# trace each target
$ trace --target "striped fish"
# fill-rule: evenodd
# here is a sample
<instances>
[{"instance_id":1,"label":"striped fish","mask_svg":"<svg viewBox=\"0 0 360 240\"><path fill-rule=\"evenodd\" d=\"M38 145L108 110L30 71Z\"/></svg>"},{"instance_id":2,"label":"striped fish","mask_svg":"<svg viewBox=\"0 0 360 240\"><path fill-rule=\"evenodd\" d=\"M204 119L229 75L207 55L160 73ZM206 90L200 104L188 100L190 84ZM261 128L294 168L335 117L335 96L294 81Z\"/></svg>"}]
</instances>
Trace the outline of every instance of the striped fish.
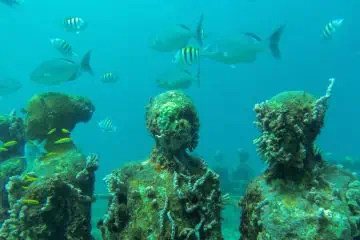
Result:
<instances>
[{"instance_id":1,"label":"striped fish","mask_svg":"<svg viewBox=\"0 0 360 240\"><path fill-rule=\"evenodd\" d=\"M344 19L336 19L327 23L322 33L324 39L329 40L327 39L331 39L332 35L339 29L342 24Z\"/></svg>"},{"instance_id":2,"label":"striped fish","mask_svg":"<svg viewBox=\"0 0 360 240\"><path fill-rule=\"evenodd\" d=\"M105 119L99 122L98 123L99 128L100 126L101 131L106 132L116 132L117 130L117 128L109 118L105 118Z\"/></svg>"},{"instance_id":3,"label":"striped fish","mask_svg":"<svg viewBox=\"0 0 360 240\"><path fill-rule=\"evenodd\" d=\"M87 22L85 22L82 18L78 17L67 17L66 19L65 17L63 24L65 28L68 32L74 32L78 34L79 33L87 27Z\"/></svg>"},{"instance_id":4,"label":"striped fish","mask_svg":"<svg viewBox=\"0 0 360 240\"><path fill-rule=\"evenodd\" d=\"M50 42L54 47L55 49L65 56L78 56L75 52L74 54L72 47L66 40L58 38L53 38L49 40L51 41Z\"/></svg>"},{"instance_id":5,"label":"striped fish","mask_svg":"<svg viewBox=\"0 0 360 240\"><path fill-rule=\"evenodd\" d=\"M118 81L118 75L117 77L114 73L110 72L105 72L101 77L101 81L105 83L114 83Z\"/></svg>"},{"instance_id":6,"label":"striped fish","mask_svg":"<svg viewBox=\"0 0 360 240\"><path fill-rule=\"evenodd\" d=\"M195 47L188 46L181 49L177 52L173 61L175 63L179 65L188 66L192 65L196 63L199 63L200 55L200 49Z\"/></svg>"}]
</instances>

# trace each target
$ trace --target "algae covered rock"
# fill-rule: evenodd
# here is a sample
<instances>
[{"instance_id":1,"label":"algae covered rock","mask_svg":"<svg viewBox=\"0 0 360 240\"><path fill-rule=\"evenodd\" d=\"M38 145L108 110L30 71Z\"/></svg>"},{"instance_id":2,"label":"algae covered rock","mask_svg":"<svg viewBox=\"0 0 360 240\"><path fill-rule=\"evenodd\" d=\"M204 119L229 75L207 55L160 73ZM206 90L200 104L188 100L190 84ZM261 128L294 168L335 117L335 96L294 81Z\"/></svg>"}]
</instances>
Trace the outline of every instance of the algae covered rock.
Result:
<instances>
[{"instance_id":1,"label":"algae covered rock","mask_svg":"<svg viewBox=\"0 0 360 240\"><path fill-rule=\"evenodd\" d=\"M109 174L105 179L108 189L112 196L106 216L98 224L103 240L128 239L148 240L153 239L183 240L187 239L222 240L220 212L223 202L219 186L219 176L214 172L200 159L189 155L186 150L192 150L197 146L198 140L199 121L195 107L189 98L181 92L170 91L153 98L147 109L147 127L156 140L156 144L148 160L141 163L130 164Z\"/></svg>"},{"instance_id":2,"label":"algae covered rock","mask_svg":"<svg viewBox=\"0 0 360 240\"><path fill-rule=\"evenodd\" d=\"M23 239L47 239L62 240L66 239L91 240L91 203L93 199L93 194L95 177L94 173L98 166L98 157L95 153L86 157L77 149L71 138L71 132L78 122L85 122L90 120L95 107L88 99L57 93L46 93L35 96L31 99L27 108L26 125L26 132L28 143L37 146L34 142L42 142L46 143L41 155L33 155L26 152L25 157L28 165L25 172L16 176L12 176L6 185L6 189L9 206L9 216L4 222L0 229L0 239L14 240Z\"/></svg>"}]
</instances>

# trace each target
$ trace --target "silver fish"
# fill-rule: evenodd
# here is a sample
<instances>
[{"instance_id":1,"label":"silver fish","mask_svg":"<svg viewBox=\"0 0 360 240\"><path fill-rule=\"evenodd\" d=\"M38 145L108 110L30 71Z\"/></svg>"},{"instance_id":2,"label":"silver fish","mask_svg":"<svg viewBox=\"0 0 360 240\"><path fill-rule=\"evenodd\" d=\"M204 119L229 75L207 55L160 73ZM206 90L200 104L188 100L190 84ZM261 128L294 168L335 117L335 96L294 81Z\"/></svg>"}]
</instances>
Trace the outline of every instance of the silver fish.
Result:
<instances>
[{"instance_id":1,"label":"silver fish","mask_svg":"<svg viewBox=\"0 0 360 240\"><path fill-rule=\"evenodd\" d=\"M199 86L200 75L199 68L196 76L195 76L188 71L186 70L182 70L176 67L167 70L156 78L156 83L157 87L168 90L185 89L187 89L191 87L194 82L197 82Z\"/></svg>"},{"instance_id":2,"label":"silver fish","mask_svg":"<svg viewBox=\"0 0 360 240\"><path fill-rule=\"evenodd\" d=\"M24 148L24 157L26 161L27 165L27 169L30 170L32 169L35 159L36 160L42 157L46 154L47 154L47 150L45 148L47 141L46 139L42 141L41 142L37 140L28 140Z\"/></svg>"},{"instance_id":3,"label":"silver fish","mask_svg":"<svg viewBox=\"0 0 360 240\"><path fill-rule=\"evenodd\" d=\"M117 126L114 125L112 121L112 120L108 119L110 118L105 118L105 119L99 122L98 123L99 128L100 126L101 131L106 132L116 132L117 130Z\"/></svg>"},{"instance_id":4,"label":"silver fish","mask_svg":"<svg viewBox=\"0 0 360 240\"><path fill-rule=\"evenodd\" d=\"M63 58L58 58L46 61L40 64L30 75L30 79L35 82L45 85L58 85L65 82L72 81L76 79L80 76L82 72L87 72L93 76L94 74L92 69L90 65L91 51L88 51L83 57L80 63L75 63L74 61Z\"/></svg>"},{"instance_id":5,"label":"silver fish","mask_svg":"<svg viewBox=\"0 0 360 240\"><path fill-rule=\"evenodd\" d=\"M1 97L12 94L13 93L17 91L21 88L22 88L22 84L18 81L14 79L10 78L6 78L8 79L1 79L0 82L0 95Z\"/></svg>"},{"instance_id":6,"label":"silver fish","mask_svg":"<svg viewBox=\"0 0 360 240\"><path fill-rule=\"evenodd\" d=\"M190 40L190 39L195 38L199 45L203 46L204 35L203 24L203 14L202 14L198 23L195 31L192 30L187 26L183 24L179 24L174 26L172 26L156 36L155 38L150 41L149 47L157 51L164 52L170 52L175 51L186 46Z\"/></svg>"},{"instance_id":7,"label":"silver fish","mask_svg":"<svg viewBox=\"0 0 360 240\"><path fill-rule=\"evenodd\" d=\"M275 59L279 59L281 56L279 45L283 32L285 26L283 25L275 30L272 34L269 39L263 40L255 34L251 33L244 33L236 38L222 41L214 45L208 45L205 49L206 54L202 54L204 57L226 64L234 66L235 64L242 63L251 63L255 61L259 53L264 52L268 47L270 50L272 55Z\"/></svg>"},{"instance_id":8,"label":"silver fish","mask_svg":"<svg viewBox=\"0 0 360 240\"><path fill-rule=\"evenodd\" d=\"M68 17L64 19L63 24L66 31L70 32L74 32L78 34L79 33L85 29L86 29L88 24L87 23L86 21L79 17Z\"/></svg>"},{"instance_id":9,"label":"silver fish","mask_svg":"<svg viewBox=\"0 0 360 240\"><path fill-rule=\"evenodd\" d=\"M65 56L77 56L77 54L73 52L73 49L71 45L66 40L58 38L52 38L51 40L50 38L50 42L54 47L55 49Z\"/></svg>"},{"instance_id":10,"label":"silver fish","mask_svg":"<svg viewBox=\"0 0 360 240\"><path fill-rule=\"evenodd\" d=\"M0 0L0 2L1 2L11 7L17 6L23 4L24 2L24 0Z\"/></svg>"}]
</instances>

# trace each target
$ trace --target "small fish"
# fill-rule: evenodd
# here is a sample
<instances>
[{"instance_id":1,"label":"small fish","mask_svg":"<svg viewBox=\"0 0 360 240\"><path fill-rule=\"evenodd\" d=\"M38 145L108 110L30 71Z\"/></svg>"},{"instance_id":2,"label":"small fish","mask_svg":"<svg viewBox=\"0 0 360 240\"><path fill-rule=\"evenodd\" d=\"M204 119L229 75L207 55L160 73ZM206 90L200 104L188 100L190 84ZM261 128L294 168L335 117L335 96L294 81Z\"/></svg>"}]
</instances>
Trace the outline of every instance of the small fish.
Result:
<instances>
[{"instance_id":1,"label":"small fish","mask_svg":"<svg viewBox=\"0 0 360 240\"><path fill-rule=\"evenodd\" d=\"M23 4L24 2L24 0L0 0L0 2L1 2L11 7L17 6Z\"/></svg>"},{"instance_id":2,"label":"small fish","mask_svg":"<svg viewBox=\"0 0 360 240\"><path fill-rule=\"evenodd\" d=\"M94 75L93 71L90 65L91 51L88 51L83 57L80 63L76 63L70 60L62 58L58 58L50 60L45 61L38 66L30 75L30 79L35 82L45 85L58 85L65 82L76 80L80 76L82 72L87 72L91 75Z\"/></svg>"},{"instance_id":3,"label":"small fish","mask_svg":"<svg viewBox=\"0 0 360 240\"><path fill-rule=\"evenodd\" d=\"M54 152L50 152L46 154L45 157L52 157L56 155L56 153Z\"/></svg>"},{"instance_id":4,"label":"small fish","mask_svg":"<svg viewBox=\"0 0 360 240\"><path fill-rule=\"evenodd\" d=\"M67 137L68 138L61 138L58 140L53 143L55 144L62 144L72 142L72 139Z\"/></svg>"},{"instance_id":5,"label":"small fish","mask_svg":"<svg viewBox=\"0 0 360 240\"><path fill-rule=\"evenodd\" d=\"M118 81L118 76L117 76L111 72L108 72L104 73L101 77L101 81L105 83L114 83Z\"/></svg>"},{"instance_id":6,"label":"small fish","mask_svg":"<svg viewBox=\"0 0 360 240\"><path fill-rule=\"evenodd\" d=\"M187 67L199 62L200 58L200 49L195 47L189 46L181 49L176 53L174 58L172 62L180 66L184 66Z\"/></svg>"},{"instance_id":7,"label":"small fish","mask_svg":"<svg viewBox=\"0 0 360 240\"><path fill-rule=\"evenodd\" d=\"M4 145L2 146L6 148L11 147L18 144L18 142L14 140L10 141L9 141L3 144Z\"/></svg>"},{"instance_id":8,"label":"small fish","mask_svg":"<svg viewBox=\"0 0 360 240\"><path fill-rule=\"evenodd\" d=\"M98 121L98 125L103 132L116 132L117 130L117 128L109 118L105 118L105 119L99 122Z\"/></svg>"},{"instance_id":9,"label":"small fish","mask_svg":"<svg viewBox=\"0 0 360 240\"><path fill-rule=\"evenodd\" d=\"M38 200L30 199L24 199L23 198L22 203L27 204L34 205L38 205L40 202Z\"/></svg>"},{"instance_id":10,"label":"small fish","mask_svg":"<svg viewBox=\"0 0 360 240\"><path fill-rule=\"evenodd\" d=\"M26 175L25 175L23 179L25 182L33 182L37 180L37 177Z\"/></svg>"},{"instance_id":11,"label":"small fish","mask_svg":"<svg viewBox=\"0 0 360 240\"><path fill-rule=\"evenodd\" d=\"M7 148L1 147L0 148L0 152L7 152L9 150Z\"/></svg>"},{"instance_id":12,"label":"small fish","mask_svg":"<svg viewBox=\"0 0 360 240\"><path fill-rule=\"evenodd\" d=\"M26 186L22 186L22 189L27 190L29 188Z\"/></svg>"},{"instance_id":13,"label":"small fish","mask_svg":"<svg viewBox=\"0 0 360 240\"><path fill-rule=\"evenodd\" d=\"M81 18L79 17L66 17L63 22L64 27L66 31L70 32L74 32L77 34L78 34L86 28L88 24L86 24L88 23Z\"/></svg>"},{"instance_id":14,"label":"small fish","mask_svg":"<svg viewBox=\"0 0 360 240\"><path fill-rule=\"evenodd\" d=\"M345 19L336 19L331 21L326 24L323 30L322 35L325 40L327 40L331 39L333 34L340 28L344 20Z\"/></svg>"},{"instance_id":15,"label":"small fish","mask_svg":"<svg viewBox=\"0 0 360 240\"><path fill-rule=\"evenodd\" d=\"M63 128L61 129L62 133L69 134L70 134L70 131L67 129Z\"/></svg>"},{"instance_id":16,"label":"small fish","mask_svg":"<svg viewBox=\"0 0 360 240\"><path fill-rule=\"evenodd\" d=\"M52 129L46 134L50 135L54 133L57 129L55 128Z\"/></svg>"},{"instance_id":17,"label":"small fish","mask_svg":"<svg viewBox=\"0 0 360 240\"><path fill-rule=\"evenodd\" d=\"M44 156L47 152L45 148L46 144L47 144L47 140L46 139L41 142L40 142L37 140L29 140L25 145L25 157L27 164L31 167L34 161Z\"/></svg>"},{"instance_id":18,"label":"small fish","mask_svg":"<svg viewBox=\"0 0 360 240\"><path fill-rule=\"evenodd\" d=\"M0 97L3 97L11 94L16 92L20 89L22 88L22 84L18 81L14 79L10 78L6 78L4 79L0 79Z\"/></svg>"},{"instance_id":19,"label":"small fish","mask_svg":"<svg viewBox=\"0 0 360 240\"><path fill-rule=\"evenodd\" d=\"M55 49L65 56L78 56L77 54L73 52L73 48L72 47L66 40L58 38L52 38L51 40L50 38L50 42L54 47Z\"/></svg>"}]
</instances>

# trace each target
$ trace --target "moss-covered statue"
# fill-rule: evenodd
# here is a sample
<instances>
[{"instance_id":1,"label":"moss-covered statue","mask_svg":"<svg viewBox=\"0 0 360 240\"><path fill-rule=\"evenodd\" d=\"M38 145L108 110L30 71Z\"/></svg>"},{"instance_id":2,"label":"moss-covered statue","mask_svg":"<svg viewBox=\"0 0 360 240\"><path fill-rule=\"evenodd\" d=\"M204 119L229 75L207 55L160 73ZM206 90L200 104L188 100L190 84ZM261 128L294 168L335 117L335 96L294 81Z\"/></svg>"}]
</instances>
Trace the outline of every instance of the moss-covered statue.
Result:
<instances>
[{"instance_id":1,"label":"moss-covered statue","mask_svg":"<svg viewBox=\"0 0 360 240\"><path fill-rule=\"evenodd\" d=\"M242 235L241 239L248 240L285 240L289 239L306 240L322 239L343 240L350 240L359 235L360 211L359 201L360 193L360 182L350 173L334 165L329 164L322 158L321 153L314 143L323 125L334 80L330 78L330 84L325 96L318 99L306 92L288 92L282 93L265 102L256 105L255 110L257 117L257 125L262 135L255 140L258 152L268 165L268 168L263 175L257 178L249 185L246 195L240 202L242 213L240 230Z\"/></svg>"},{"instance_id":2,"label":"moss-covered statue","mask_svg":"<svg viewBox=\"0 0 360 240\"><path fill-rule=\"evenodd\" d=\"M98 155L92 154L86 158L76 147L71 139L71 132L77 123L89 121L95 109L92 103L87 98L71 96L59 93L47 93L33 96L26 109L25 130L27 140L24 153L27 167L21 175L13 176L6 185L7 199L10 208L9 213L9 218L5 220L0 230L0 240L36 239L68 240L72 239L83 240L91 240L90 214L94 183L94 172L97 168L98 162Z\"/></svg>"},{"instance_id":3,"label":"moss-covered statue","mask_svg":"<svg viewBox=\"0 0 360 240\"><path fill-rule=\"evenodd\" d=\"M148 160L141 163L131 164L115 171L106 177L108 188L113 196L110 201L108 211L104 219L97 224L104 240L127 239L138 240L175 240L196 239L217 240L222 239L220 214L222 201L219 185L218 175L208 168L202 160L191 156L187 152L195 149L198 143L199 120L194 106L188 97L179 91L168 91L152 99L147 108L146 117L147 128L155 139L156 144Z\"/></svg>"}]
</instances>

